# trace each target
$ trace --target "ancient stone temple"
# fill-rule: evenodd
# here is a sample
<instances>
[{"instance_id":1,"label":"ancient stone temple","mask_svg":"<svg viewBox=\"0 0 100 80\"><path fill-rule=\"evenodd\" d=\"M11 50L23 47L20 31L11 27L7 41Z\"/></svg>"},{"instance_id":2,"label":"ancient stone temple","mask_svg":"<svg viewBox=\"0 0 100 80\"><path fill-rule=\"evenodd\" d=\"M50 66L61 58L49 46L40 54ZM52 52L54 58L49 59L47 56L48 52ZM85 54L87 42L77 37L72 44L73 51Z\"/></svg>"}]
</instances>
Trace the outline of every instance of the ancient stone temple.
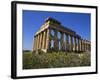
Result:
<instances>
[{"instance_id":1,"label":"ancient stone temple","mask_svg":"<svg viewBox=\"0 0 100 80\"><path fill-rule=\"evenodd\" d=\"M36 50L40 49L45 52L54 51L59 51L74 52L81 52L90 51L91 47L91 42L87 40L81 38L81 36L79 35L74 31L70 29L65 27L58 21L50 17L48 17L45 21L45 22L41 27L39 31L37 32L36 33L34 37L34 40L33 51L38 51Z\"/></svg>"}]
</instances>

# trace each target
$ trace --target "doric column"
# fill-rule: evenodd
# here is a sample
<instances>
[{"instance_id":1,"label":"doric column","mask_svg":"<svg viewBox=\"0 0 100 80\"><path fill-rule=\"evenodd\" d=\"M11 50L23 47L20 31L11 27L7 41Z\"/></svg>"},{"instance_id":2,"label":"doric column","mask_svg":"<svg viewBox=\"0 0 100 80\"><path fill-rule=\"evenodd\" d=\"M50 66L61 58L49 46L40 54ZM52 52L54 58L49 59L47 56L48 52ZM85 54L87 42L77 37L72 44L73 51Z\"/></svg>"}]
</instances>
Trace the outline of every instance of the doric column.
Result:
<instances>
[{"instance_id":1,"label":"doric column","mask_svg":"<svg viewBox=\"0 0 100 80\"><path fill-rule=\"evenodd\" d=\"M79 37L79 53L81 50L81 39Z\"/></svg>"},{"instance_id":2,"label":"doric column","mask_svg":"<svg viewBox=\"0 0 100 80\"><path fill-rule=\"evenodd\" d=\"M86 52L87 50L87 45L88 43L86 39L86 41Z\"/></svg>"},{"instance_id":3,"label":"doric column","mask_svg":"<svg viewBox=\"0 0 100 80\"><path fill-rule=\"evenodd\" d=\"M77 51L77 48L76 37L74 37L74 51Z\"/></svg>"},{"instance_id":4,"label":"doric column","mask_svg":"<svg viewBox=\"0 0 100 80\"><path fill-rule=\"evenodd\" d=\"M81 39L81 47L82 45L81 49L82 47L82 53L84 51L83 48L83 39Z\"/></svg>"},{"instance_id":5,"label":"doric column","mask_svg":"<svg viewBox=\"0 0 100 80\"><path fill-rule=\"evenodd\" d=\"M88 44L88 49L90 52L90 44Z\"/></svg>"},{"instance_id":6,"label":"doric column","mask_svg":"<svg viewBox=\"0 0 100 80\"><path fill-rule=\"evenodd\" d=\"M51 45L50 38L50 30L51 32L50 28L47 29L46 40L46 49L49 50Z\"/></svg>"},{"instance_id":7,"label":"doric column","mask_svg":"<svg viewBox=\"0 0 100 80\"><path fill-rule=\"evenodd\" d=\"M85 39L85 51L87 51L87 43Z\"/></svg>"},{"instance_id":8,"label":"doric column","mask_svg":"<svg viewBox=\"0 0 100 80\"><path fill-rule=\"evenodd\" d=\"M40 49L42 49L43 41L43 32L41 32L40 44Z\"/></svg>"},{"instance_id":9,"label":"doric column","mask_svg":"<svg viewBox=\"0 0 100 80\"><path fill-rule=\"evenodd\" d=\"M39 46L38 44L39 48L40 50L41 44L41 33L39 33Z\"/></svg>"},{"instance_id":10,"label":"doric column","mask_svg":"<svg viewBox=\"0 0 100 80\"><path fill-rule=\"evenodd\" d=\"M57 50L58 52L58 41L57 30L54 30L55 34L54 32L54 50Z\"/></svg>"},{"instance_id":11,"label":"doric column","mask_svg":"<svg viewBox=\"0 0 100 80\"><path fill-rule=\"evenodd\" d=\"M85 40L83 40L84 50L85 53Z\"/></svg>"},{"instance_id":12,"label":"doric column","mask_svg":"<svg viewBox=\"0 0 100 80\"><path fill-rule=\"evenodd\" d=\"M36 43L36 36L34 36L34 40L33 51L36 50L36 45L35 47Z\"/></svg>"},{"instance_id":13,"label":"doric column","mask_svg":"<svg viewBox=\"0 0 100 80\"><path fill-rule=\"evenodd\" d=\"M82 51L82 39L80 39L80 51Z\"/></svg>"},{"instance_id":14,"label":"doric column","mask_svg":"<svg viewBox=\"0 0 100 80\"><path fill-rule=\"evenodd\" d=\"M82 50L82 38L80 41L81 45L80 43L81 47L81 52Z\"/></svg>"},{"instance_id":15,"label":"doric column","mask_svg":"<svg viewBox=\"0 0 100 80\"><path fill-rule=\"evenodd\" d=\"M37 47L37 34L35 37L35 50Z\"/></svg>"},{"instance_id":16,"label":"doric column","mask_svg":"<svg viewBox=\"0 0 100 80\"><path fill-rule=\"evenodd\" d=\"M91 51L91 44L92 43L88 42L88 51Z\"/></svg>"},{"instance_id":17,"label":"doric column","mask_svg":"<svg viewBox=\"0 0 100 80\"><path fill-rule=\"evenodd\" d=\"M39 33L37 36L37 43L36 47L38 50L39 40Z\"/></svg>"},{"instance_id":18,"label":"doric column","mask_svg":"<svg viewBox=\"0 0 100 80\"><path fill-rule=\"evenodd\" d=\"M43 31L43 39L42 43L43 41L42 48L45 49L45 46L46 42L45 44L46 40L46 31Z\"/></svg>"},{"instance_id":19,"label":"doric column","mask_svg":"<svg viewBox=\"0 0 100 80\"><path fill-rule=\"evenodd\" d=\"M87 52L88 50L88 41L87 43Z\"/></svg>"},{"instance_id":20,"label":"doric column","mask_svg":"<svg viewBox=\"0 0 100 80\"><path fill-rule=\"evenodd\" d=\"M37 48L38 50L39 40L39 33L37 36Z\"/></svg>"},{"instance_id":21,"label":"doric column","mask_svg":"<svg viewBox=\"0 0 100 80\"><path fill-rule=\"evenodd\" d=\"M40 34L38 34L38 50L40 47Z\"/></svg>"},{"instance_id":22,"label":"doric column","mask_svg":"<svg viewBox=\"0 0 100 80\"><path fill-rule=\"evenodd\" d=\"M87 49L89 52L89 42L87 42Z\"/></svg>"},{"instance_id":23,"label":"doric column","mask_svg":"<svg viewBox=\"0 0 100 80\"><path fill-rule=\"evenodd\" d=\"M88 45L87 47L88 43L86 39L86 52L88 49L87 50Z\"/></svg>"},{"instance_id":24,"label":"doric column","mask_svg":"<svg viewBox=\"0 0 100 80\"><path fill-rule=\"evenodd\" d=\"M70 51L73 51L73 39L71 34L70 37Z\"/></svg>"},{"instance_id":25,"label":"doric column","mask_svg":"<svg viewBox=\"0 0 100 80\"><path fill-rule=\"evenodd\" d=\"M88 47L89 43L87 43L87 49L89 52Z\"/></svg>"},{"instance_id":26,"label":"doric column","mask_svg":"<svg viewBox=\"0 0 100 80\"><path fill-rule=\"evenodd\" d=\"M79 37L79 51L81 51L81 39Z\"/></svg>"},{"instance_id":27,"label":"doric column","mask_svg":"<svg viewBox=\"0 0 100 80\"><path fill-rule=\"evenodd\" d=\"M64 48L64 35L61 31L61 49L63 52Z\"/></svg>"},{"instance_id":28,"label":"doric column","mask_svg":"<svg viewBox=\"0 0 100 80\"><path fill-rule=\"evenodd\" d=\"M66 36L66 51L69 51L69 38L67 33Z\"/></svg>"},{"instance_id":29,"label":"doric column","mask_svg":"<svg viewBox=\"0 0 100 80\"><path fill-rule=\"evenodd\" d=\"M89 51L91 51L91 43L89 41Z\"/></svg>"},{"instance_id":30,"label":"doric column","mask_svg":"<svg viewBox=\"0 0 100 80\"><path fill-rule=\"evenodd\" d=\"M78 38L76 36L76 51L78 51Z\"/></svg>"},{"instance_id":31,"label":"doric column","mask_svg":"<svg viewBox=\"0 0 100 80\"><path fill-rule=\"evenodd\" d=\"M87 45L87 49L89 52L89 42Z\"/></svg>"},{"instance_id":32,"label":"doric column","mask_svg":"<svg viewBox=\"0 0 100 80\"><path fill-rule=\"evenodd\" d=\"M89 47L90 43L88 42L88 51L91 51L89 50L90 46Z\"/></svg>"},{"instance_id":33,"label":"doric column","mask_svg":"<svg viewBox=\"0 0 100 80\"><path fill-rule=\"evenodd\" d=\"M84 51L86 51L86 41L84 39Z\"/></svg>"},{"instance_id":34,"label":"doric column","mask_svg":"<svg viewBox=\"0 0 100 80\"><path fill-rule=\"evenodd\" d=\"M82 40L82 49L84 53L84 40Z\"/></svg>"},{"instance_id":35,"label":"doric column","mask_svg":"<svg viewBox=\"0 0 100 80\"><path fill-rule=\"evenodd\" d=\"M80 51L80 39L78 37L78 51Z\"/></svg>"},{"instance_id":36,"label":"doric column","mask_svg":"<svg viewBox=\"0 0 100 80\"><path fill-rule=\"evenodd\" d=\"M87 51L89 51L88 48L88 41L87 44Z\"/></svg>"},{"instance_id":37,"label":"doric column","mask_svg":"<svg viewBox=\"0 0 100 80\"><path fill-rule=\"evenodd\" d=\"M84 39L84 51L86 51L86 43Z\"/></svg>"}]
</instances>

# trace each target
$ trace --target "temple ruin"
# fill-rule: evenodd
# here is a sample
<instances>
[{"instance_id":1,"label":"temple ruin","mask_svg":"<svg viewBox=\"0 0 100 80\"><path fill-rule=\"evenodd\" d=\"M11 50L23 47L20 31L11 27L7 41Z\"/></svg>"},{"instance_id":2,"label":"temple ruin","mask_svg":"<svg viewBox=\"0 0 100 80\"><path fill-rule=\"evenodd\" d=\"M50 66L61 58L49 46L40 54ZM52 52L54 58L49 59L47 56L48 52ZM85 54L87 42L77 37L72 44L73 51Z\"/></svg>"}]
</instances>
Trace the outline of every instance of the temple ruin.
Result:
<instances>
[{"instance_id":1,"label":"temple ruin","mask_svg":"<svg viewBox=\"0 0 100 80\"><path fill-rule=\"evenodd\" d=\"M85 39L82 39L80 35L79 35L74 31L70 29L65 27L58 21L50 17L48 17L45 21L45 22L41 27L39 31L37 32L36 33L34 37L34 40L33 51L36 51L40 49L45 52L54 51L59 51L74 52L81 52L90 51L91 49L91 42Z\"/></svg>"}]
</instances>

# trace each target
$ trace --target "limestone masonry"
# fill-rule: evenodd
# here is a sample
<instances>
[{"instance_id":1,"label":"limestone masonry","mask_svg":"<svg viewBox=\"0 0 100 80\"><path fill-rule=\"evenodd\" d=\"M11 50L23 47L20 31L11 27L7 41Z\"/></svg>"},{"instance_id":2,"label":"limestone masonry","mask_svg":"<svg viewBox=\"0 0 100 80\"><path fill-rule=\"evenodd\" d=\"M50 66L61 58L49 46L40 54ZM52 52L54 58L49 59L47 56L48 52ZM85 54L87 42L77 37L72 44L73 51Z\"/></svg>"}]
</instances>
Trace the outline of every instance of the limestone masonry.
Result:
<instances>
[{"instance_id":1,"label":"limestone masonry","mask_svg":"<svg viewBox=\"0 0 100 80\"><path fill-rule=\"evenodd\" d=\"M33 51L36 51L40 49L45 52L54 51L59 51L74 52L81 52L90 51L91 49L91 42L85 39L82 39L80 35L79 35L74 31L70 29L65 27L58 21L50 17L48 17L45 21L45 22L42 26L38 32L37 31L34 37L34 40Z\"/></svg>"}]
</instances>

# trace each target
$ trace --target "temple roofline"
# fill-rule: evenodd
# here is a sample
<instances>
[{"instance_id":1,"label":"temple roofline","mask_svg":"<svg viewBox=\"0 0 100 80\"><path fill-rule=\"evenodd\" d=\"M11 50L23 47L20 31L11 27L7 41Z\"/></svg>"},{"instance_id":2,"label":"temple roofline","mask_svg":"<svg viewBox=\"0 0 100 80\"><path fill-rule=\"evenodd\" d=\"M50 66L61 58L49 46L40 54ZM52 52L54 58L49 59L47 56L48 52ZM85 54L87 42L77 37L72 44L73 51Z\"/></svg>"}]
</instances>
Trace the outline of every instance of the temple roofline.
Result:
<instances>
[{"instance_id":1,"label":"temple roofline","mask_svg":"<svg viewBox=\"0 0 100 80\"><path fill-rule=\"evenodd\" d=\"M46 18L45 22L52 21L58 24L61 24L59 21L51 17L47 17L49 18Z\"/></svg>"}]
</instances>

